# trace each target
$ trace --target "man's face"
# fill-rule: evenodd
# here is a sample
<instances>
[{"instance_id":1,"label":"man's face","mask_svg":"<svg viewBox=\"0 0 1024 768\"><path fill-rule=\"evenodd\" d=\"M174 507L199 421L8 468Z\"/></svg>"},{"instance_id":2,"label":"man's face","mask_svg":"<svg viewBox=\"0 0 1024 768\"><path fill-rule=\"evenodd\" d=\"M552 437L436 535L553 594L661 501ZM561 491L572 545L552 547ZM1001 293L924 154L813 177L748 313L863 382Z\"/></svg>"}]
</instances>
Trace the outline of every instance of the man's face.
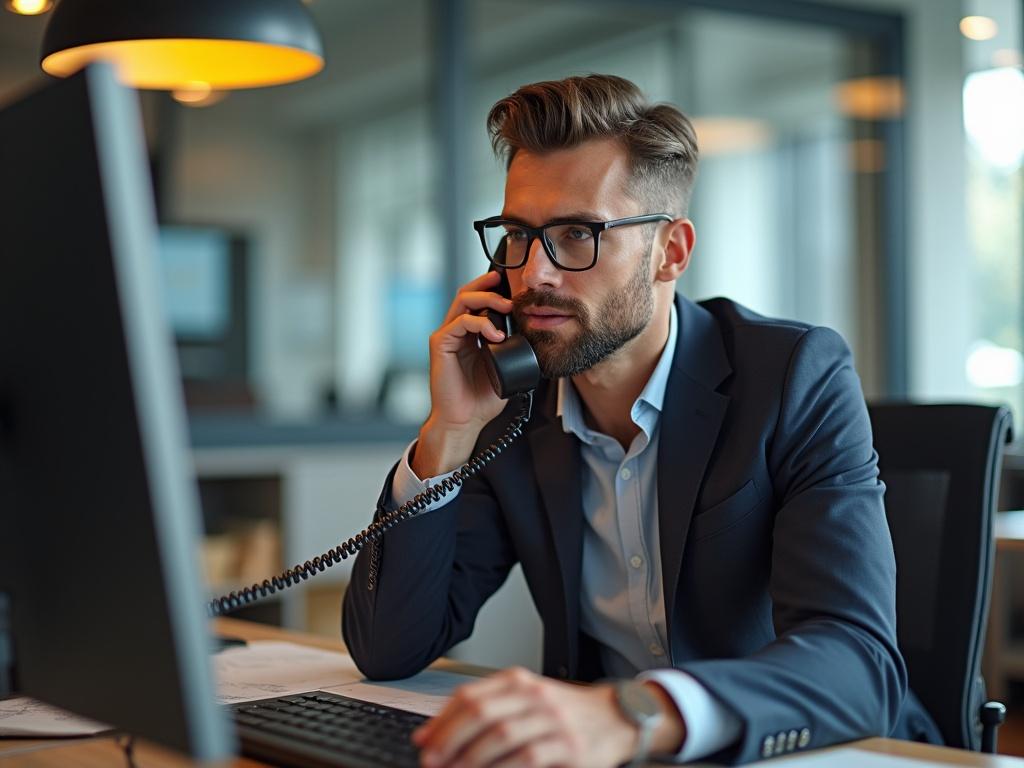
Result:
<instances>
[{"instance_id":1,"label":"man's face","mask_svg":"<svg viewBox=\"0 0 1024 768\"><path fill-rule=\"evenodd\" d=\"M539 241L533 242L526 265L508 271L517 324L536 352L544 376L551 378L576 375L606 359L643 331L654 313L654 294L650 255L653 224L611 229L601 234L599 262L591 269L583 272L560 271L550 260ZM639 204L624 193L630 172L628 155L622 145L610 140L594 140L572 149L539 155L518 151L507 175L503 216L538 227L555 219L602 221L655 212L640 209Z\"/></svg>"}]
</instances>

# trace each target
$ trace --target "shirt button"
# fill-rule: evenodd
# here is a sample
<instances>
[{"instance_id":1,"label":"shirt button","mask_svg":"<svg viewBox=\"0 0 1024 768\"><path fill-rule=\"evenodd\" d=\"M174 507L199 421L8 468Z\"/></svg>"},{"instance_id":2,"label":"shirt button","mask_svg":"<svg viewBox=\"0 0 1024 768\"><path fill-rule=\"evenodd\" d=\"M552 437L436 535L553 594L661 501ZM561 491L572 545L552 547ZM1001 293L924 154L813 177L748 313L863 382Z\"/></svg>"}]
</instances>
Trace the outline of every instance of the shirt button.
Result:
<instances>
[{"instance_id":1,"label":"shirt button","mask_svg":"<svg viewBox=\"0 0 1024 768\"><path fill-rule=\"evenodd\" d=\"M633 476L631 471L627 466L621 470L620 475L621 479L629 481L628 480Z\"/></svg>"},{"instance_id":2,"label":"shirt button","mask_svg":"<svg viewBox=\"0 0 1024 768\"><path fill-rule=\"evenodd\" d=\"M634 555L630 560L630 565L634 568L640 568L643 564L643 560L639 555Z\"/></svg>"},{"instance_id":3,"label":"shirt button","mask_svg":"<svg viewBox=\"0 0 1024 768\"><path fill-rule=\"evenodd\" d=\"M649 646L649 651L655 656L664 656L664 651L661 646L657 643L652 642Z\"/></svg>"}]
</instances>

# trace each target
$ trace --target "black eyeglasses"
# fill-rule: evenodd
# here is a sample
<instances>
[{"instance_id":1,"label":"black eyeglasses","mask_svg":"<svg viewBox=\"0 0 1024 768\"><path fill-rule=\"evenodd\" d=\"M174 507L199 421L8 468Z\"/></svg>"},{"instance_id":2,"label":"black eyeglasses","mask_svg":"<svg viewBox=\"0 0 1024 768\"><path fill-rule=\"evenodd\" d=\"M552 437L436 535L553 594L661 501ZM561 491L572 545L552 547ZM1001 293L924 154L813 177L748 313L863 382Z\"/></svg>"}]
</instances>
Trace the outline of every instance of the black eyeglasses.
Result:
<instances>
[{"instance_id":1,"label":"black eyeglasses","mask_svg":"<svg viewBox=\"0 0 1024 768\"><path fill-rule=\"evenodd\" d=\"M487 258L496 266L507 269L516 269L525 265L534 240L539 239L548 257L560 269L568 271L584 271L593 267L598 259L601 233L612 228L662 221L673 221L669 214L660 213L628 217L603 222L585 221L556 220L540 227L532 227L517 221L493 217L473 222L474 228L478 233Z\"/></svg>"}]
</instances>

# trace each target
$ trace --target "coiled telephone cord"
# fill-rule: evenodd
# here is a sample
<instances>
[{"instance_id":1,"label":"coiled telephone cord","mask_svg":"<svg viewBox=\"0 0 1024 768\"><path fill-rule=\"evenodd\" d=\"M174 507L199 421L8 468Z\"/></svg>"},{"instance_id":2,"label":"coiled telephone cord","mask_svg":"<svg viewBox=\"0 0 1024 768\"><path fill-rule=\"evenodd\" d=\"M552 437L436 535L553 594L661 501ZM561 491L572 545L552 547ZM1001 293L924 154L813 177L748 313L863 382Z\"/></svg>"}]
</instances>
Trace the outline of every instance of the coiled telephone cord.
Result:
<instances>
[{"instance_id":1,"label":"coiled telephone cord","mask_svg":"<svg viewBox=\"0 0 1024 768\"><path fill-rule=\"evenodd\" d=\"M480 451L450 475L397 508L378 517L364 530L325 553L263 581L211 600L208 605L209 616L224 615L301 582L354 555L368 544L379 542L384 533L398 523L420 514L432 503L441 499L464 482L478 473L512 444L521 434L531 415L533 391L515 395L522 409L511 421L503 434L493 443Z\"/></svg>"}]
</instances>

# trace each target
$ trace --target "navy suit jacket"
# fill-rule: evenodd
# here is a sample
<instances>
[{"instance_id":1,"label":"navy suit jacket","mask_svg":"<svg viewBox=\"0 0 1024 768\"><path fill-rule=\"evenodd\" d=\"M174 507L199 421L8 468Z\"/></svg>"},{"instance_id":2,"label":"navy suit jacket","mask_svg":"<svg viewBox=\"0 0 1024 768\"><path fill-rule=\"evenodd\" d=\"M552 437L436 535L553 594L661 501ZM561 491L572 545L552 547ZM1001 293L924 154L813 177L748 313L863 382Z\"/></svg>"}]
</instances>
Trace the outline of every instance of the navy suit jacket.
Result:
<instances>
[{"instance_id":1,"label":"navy suit jacket","mask_svg":"<svg viewBox=\"0 0 1024 768\"><path fill-rule=\"evenodd\" d=\"M839 335L828 329L764 318L728 300L716 299L696 304L677 296L679 334L663 407L658 455L658 518L671 665L689 673L739 717L743 730L738 742L714 758L741 763L775 752L891 733L906 691L906 670L896 645L895 566L866 407L849 350ZM454 502L389 530L378 550L358 556L343 610L343 635L359 668L371 678L398 678L414 674L471 634L477 612L519 561L544 626L543 672L567 680L593 677L592 654L579 628L583 524L579 444L555 415L556 384L546 381L537 389L533 416L522 437L463 487ZM478 448L492 443L503 431L517 406L512 405L480 435ZM388 498L391 476L381 498Z\"/></svg>"}]
</instances>

